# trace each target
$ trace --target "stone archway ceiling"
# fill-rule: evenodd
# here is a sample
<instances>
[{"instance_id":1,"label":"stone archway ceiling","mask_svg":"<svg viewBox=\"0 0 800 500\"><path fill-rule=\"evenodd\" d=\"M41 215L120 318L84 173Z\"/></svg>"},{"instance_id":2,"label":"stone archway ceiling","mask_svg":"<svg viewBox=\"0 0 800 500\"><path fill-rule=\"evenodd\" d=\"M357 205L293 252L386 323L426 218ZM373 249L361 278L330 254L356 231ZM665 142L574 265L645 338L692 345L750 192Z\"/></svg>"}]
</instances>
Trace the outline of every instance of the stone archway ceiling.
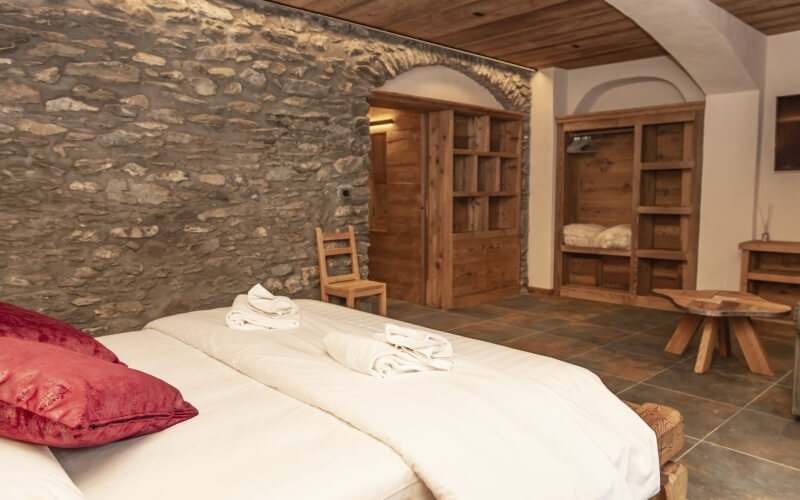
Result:
<instances>
[{"instance_id":1,"label":"stone archway ceiling","mask_svg":"<svg viewBox=\"0 0 800 500\"><path fill-rule=\"evenodd\" d=\"M766 36L708 0L671 0L667 2L660 0L604 0L630 18L654 37L689 74L707 95L756 90L763 82Z\"/></svg>"}]
</instances>

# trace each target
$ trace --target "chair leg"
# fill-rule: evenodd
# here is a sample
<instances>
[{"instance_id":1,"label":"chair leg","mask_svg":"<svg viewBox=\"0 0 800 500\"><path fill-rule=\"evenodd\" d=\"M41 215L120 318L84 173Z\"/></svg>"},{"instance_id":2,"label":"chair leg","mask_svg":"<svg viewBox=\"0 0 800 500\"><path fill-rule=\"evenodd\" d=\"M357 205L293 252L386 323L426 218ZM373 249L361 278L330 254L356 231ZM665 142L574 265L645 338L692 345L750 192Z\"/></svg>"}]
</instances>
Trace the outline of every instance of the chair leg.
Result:
<instances>
[{"instance_id":1,"label":"chair leg","mask_svg":"<svg viewBox=\"0 0 800 500\"><path fill-rule=\"evenodd\" d=\"M324 289L321 289L321 301L326 302L330 302L328 294L324 292Z\"/></svg>"},{"instance_id":2,"label":"chair leg","mask_svg":"<svg viewBox=\"0 0 800 500\"><path fill-rule=\"evenodd\" d=\"M385 288L378 296L379 302L379 314L382 316L387 316L387 296Z\"/></svg>"},{"instance_id":3,"label":"chair leg","mask_svg":"<svg viewBox=\"0 0 800 500\"><path fill-rule=\"evenodd\" d=\"M355 307L355 297L351 294L353 293L348 293L346 297L346 306L349 308L354 309Z\"/></svg>"}]
</instances>

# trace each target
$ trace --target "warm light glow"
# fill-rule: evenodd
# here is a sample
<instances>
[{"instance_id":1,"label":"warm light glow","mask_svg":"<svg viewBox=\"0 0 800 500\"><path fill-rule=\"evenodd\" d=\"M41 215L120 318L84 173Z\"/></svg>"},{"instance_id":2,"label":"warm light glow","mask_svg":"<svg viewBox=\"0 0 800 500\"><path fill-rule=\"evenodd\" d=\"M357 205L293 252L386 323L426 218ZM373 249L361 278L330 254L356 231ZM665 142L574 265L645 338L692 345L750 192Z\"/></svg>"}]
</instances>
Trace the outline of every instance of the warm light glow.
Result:
<instances>
[{"instance_id":1,"label":"warm light glow","mask_svg":"<svg viewBox=\"0 0 800 500\"><path fill-rule=\"evenodd\" d=\"M370 127L384 126L391 125L395 122L393 118L381 118L379 119L374 119L370 120Z\"/></svg>"}]
</instances>

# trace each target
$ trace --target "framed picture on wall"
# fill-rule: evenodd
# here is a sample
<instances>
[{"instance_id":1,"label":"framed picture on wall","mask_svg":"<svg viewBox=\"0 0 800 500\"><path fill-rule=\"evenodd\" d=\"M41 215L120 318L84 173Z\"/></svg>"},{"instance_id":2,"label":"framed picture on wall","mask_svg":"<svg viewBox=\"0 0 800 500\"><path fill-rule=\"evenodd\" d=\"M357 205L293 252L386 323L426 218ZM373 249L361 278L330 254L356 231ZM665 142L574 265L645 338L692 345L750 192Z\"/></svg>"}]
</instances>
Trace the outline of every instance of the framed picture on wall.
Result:
<instances>
[{"instance_id":1,"label":"framed picture on wall","mask_svg":"<svg viewBox=\"0 0 800 500\"><path fill-rule=\"evenodd\" d=\"M791 95L777 97L776 120L775 153L775 171L800 170L800 95Z\"/></svg>"}]
</instances>

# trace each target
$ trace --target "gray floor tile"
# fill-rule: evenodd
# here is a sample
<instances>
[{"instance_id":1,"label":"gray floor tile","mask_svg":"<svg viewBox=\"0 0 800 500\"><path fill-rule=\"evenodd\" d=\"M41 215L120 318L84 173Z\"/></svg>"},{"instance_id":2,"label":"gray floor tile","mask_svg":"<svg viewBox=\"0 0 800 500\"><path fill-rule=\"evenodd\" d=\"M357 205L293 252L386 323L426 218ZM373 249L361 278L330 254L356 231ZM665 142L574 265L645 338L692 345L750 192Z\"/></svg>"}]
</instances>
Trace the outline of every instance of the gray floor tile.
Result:
<instances>
[{"instance_id":1,"label":"gray floor tile","mask_svg":"<svg viewBox=\"0 0 800 500\"><path fill-rule=\"evenodd\" d=\"M800 469L800 423L792 419L783 418L747 410L743 410L710 436L707 441L763 458L795 468Z\"/></svg>"},{"instance_id":2,"label":"gray floor tile","mask_svg":"<svg viewBox=\"0 0 800 500\"><path fill-rule=\"evenodd\" d=\"M672 363L640 354L619 352L602 347L569 359L568 362L593 370L597 370L629 380L642 381L669 367Z\"/></svg>"},{"instance_id":3,"label":"gray floor tile","mask_svg":"<svg viewBox=\"0 0 800 500\"><path fill-rule=\"evenodd\" d=\"M531 330L497 322L492 320L490 321L483 321L463 326L452 330L453 333L467 337L473 338L500 344L510 341L510 340L522 337L535 333Z\"/></svg>"},{"instance_id":4,"label":"gray floor tile","mask_svg":"<svg viewBox=\"0 0 800 500\"><path fill-rule=\"evenodd\" d=\"M613 350L643 354L674 363L687 359L696 355L696 351L689 349L686 350L683 355L675 355L664 351L667 341L662 338L642 333L636 333L628 336L608 344L606 347Z\"/></svg>"},{"instance_id":5,"label":"gray floor tile","mask_svg":"<svg viewBox=\"0 0 800 500\"><path fill-rule=\"evenodd\" d=\"M503 323L530 329L536 331L546 331L568 323L566 320L554 317L548 314L541 314L521 312L517 312L498 316L495 320Z\"/></svg>"},{"instance_id":6,"label":"gray floor tile","mask_svg":"<svg viewBox=\"0 0 800 500\"><path fill-rule=\"evenodd\" d=\"M794 416L791 412L792 400L792 388L780 385L776 385L748 406L748 409L793 420Z\"/></svg>"},{"instance_id":7,"label":"gray floor tile","mask_svg":"<svg viewBox=\"0 0 800 500\"><path fill-rule=\"evenodd\" d=\"M444 331L450 331L466 325L480 321L479 319L474 317L445 311L437 311L419 316L415 316L407 320L408 322L426 327Z\"/></svg>"},{"instance_id":8,"label":"gray floor tile","mask_svg":"<svg viewBox=\"0 0 800 500\"><path fill-rule=\"evenodd\" d=\"M688 498L692 500L796 500L798 496L798 486L800 482L800 471L778 465L708 443L701 442L680 460L689 468L689 481Z\"/></svg>"},{"instance_id":9,"label":"gray floor tile","mask_svg":"<svg viewBox=\"0 0 800 500\"><path fill-rule=\"evenodd\" d=\"M769 381L733 375L712 369L703 374L694 374L694 359L688 359L647 380L648 384L670 389L721 402L741 407L750 402L770 385Z\"/></svg>"},{"instance_id":10,"label":"gray floor tile","mask_svg":"<svg viewBox=\"0 0 800 500\"><path fill-rule=\"evenodd\" d=\"M536 333L527 336L509 341L504 344L509 347L559 359L564 360L583 353L596 347L594 344L579 341L563 337L556 336L545 333Z\"/></svg>"},{"instance_id":11,"label":"gray floor tile","mask_svg":"<svg viewBox=\"0 0 800 500\"><path fill-rule=\"evenodd\" d=\"M419 305L406 302L395 302L397 303L387 304L387 316L394 319L403 320L413 317L437 311L438 310L429 308Z\"/></svg>"},{"instance_id":12,"label":"gray floor tile","mask_svg":"<svg viewBox=\"0 0 800 500\"><path fill-rule=\"evenodd\" d=\"M548 333L575 339L600 345L604 345L621 339L631 335L631 332L617 329L612 327L596 325L583 322L574 322L548 330Z\"/></svg>"}]
</instances>

